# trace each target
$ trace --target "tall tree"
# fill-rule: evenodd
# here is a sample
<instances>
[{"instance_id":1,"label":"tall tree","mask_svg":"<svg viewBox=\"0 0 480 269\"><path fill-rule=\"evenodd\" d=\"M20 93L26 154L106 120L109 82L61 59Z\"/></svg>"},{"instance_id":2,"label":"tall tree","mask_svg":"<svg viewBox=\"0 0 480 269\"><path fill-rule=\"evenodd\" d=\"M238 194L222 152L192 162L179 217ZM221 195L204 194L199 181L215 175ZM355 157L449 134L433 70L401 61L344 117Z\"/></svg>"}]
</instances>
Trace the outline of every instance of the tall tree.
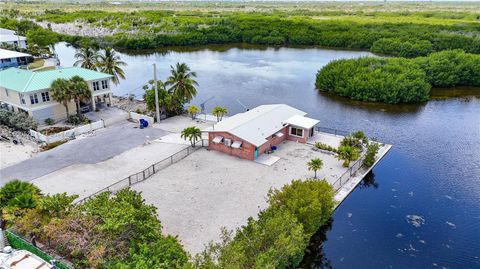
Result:
<instances>
[{"instance_id":1,"label":"tall tree","mask_svg":"<svg viewBox=\"0 0 480 269\"><path fill-rule=\"evenodd\" d=\"M54 100L60 103L65 106L67 117L69 114L68 104L73 98L70 88L70 82L64 79L58 78L53 81L50 87L50 94L53 100Z\"/></svg>"},{"instance_id":2,"label":"tall tree","mask_svg":"<svg viewBox=\"0 0 480 269\"><path fill-rule=\"evenodd\" d=\"M76 51L75 55L74 56L77 60L74 64L74 66L79 66L83 68L94 70L97 70L97 66L96 66L99 55L98 54L95 50L90 47L86 46L88 47L83 47Z\"/></svg>"},{"instance_id":3,"label":"tall tree","mask_svg":"<svg viewBox=\"0 0 480 269\"><path fill-rule=\"evenodd\" d=\"M121 61L120 56L117 55L115 50L109 47L104 50L104 54L100 53L98 57L97 66L99 71L113 75L112 82L117 85L120 81L120 78L125 79L125 75L123 69L120 67L128 65L125 62Z\"/></svg>"},{"instance_id":4,"label":"tall tree","mask_svg":"<svg viewBox=\"0 0 480 269\"><path fill-rule=\"evenodd\" d=\"M92 94L89 88L87 83L82 77L78 76L74 76L69 80L70 88L69 86L72 96L72 97L76 104L77 113L80 117L80 102L83 100L87 100L91 98Z\"/></svg>"},{"instance_id":5,"label":"tall tree","mask_svg":"<svg viewBox=\"0 0 480 269\"><path fill-rule=\"evenodd\" d=\"M197 93L197 89L194 87L199 85L194 79L196 77L196 73L191 71L191 69L184 63L177 63L175 67L171 66L171 75L167 78L166 85L171 87L167 90L172 94L183 99L187 102L191 100L195 97Z\"/></svg>"}]
</instances>

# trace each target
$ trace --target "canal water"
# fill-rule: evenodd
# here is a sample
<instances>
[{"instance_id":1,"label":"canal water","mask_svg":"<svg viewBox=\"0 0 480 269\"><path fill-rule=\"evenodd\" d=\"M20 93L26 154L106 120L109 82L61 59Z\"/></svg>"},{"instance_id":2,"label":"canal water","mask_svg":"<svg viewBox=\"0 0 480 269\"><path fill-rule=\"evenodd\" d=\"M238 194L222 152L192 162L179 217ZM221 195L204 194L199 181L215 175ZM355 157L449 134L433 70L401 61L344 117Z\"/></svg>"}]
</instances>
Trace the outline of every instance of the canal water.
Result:
<instances>
[{"instance_id":1,"label":"canal water","mask_svg":"<svg viewBox=\"0 0 480 269\"><path fill-rule=\"evenodd\" d=\"M185 62L198 74L198 96L191 102L198 105L206 100L207 111L217 105L226 106L231 114L262 104L273 103L285 103L305 111L312 117L320 119L322 126L346 130L363 130L370 136L393 145L392 149L367 178L343 203L334 213L331 223L323 228L313 239L301 268L480 268L480 89L439 90L432 92L432 98L429 102L412 105L388 105L357 102L324 94L317 93L314 89L315 72L333 59L362 57L370 54L366 52L360 52L320 49L220 47L211 47L178 51L147 52L142 54L120 53L121 58L129 64L124 68L127 79L113 89L116 95L134 94L138 97L142 96L142 87L152 76L152 62L157 64L159 80L168 76L170 66L178 62ZM59 43L56 47L62 65L70 67L73 63L74 49Z\"/></svg>"}]
</instances>

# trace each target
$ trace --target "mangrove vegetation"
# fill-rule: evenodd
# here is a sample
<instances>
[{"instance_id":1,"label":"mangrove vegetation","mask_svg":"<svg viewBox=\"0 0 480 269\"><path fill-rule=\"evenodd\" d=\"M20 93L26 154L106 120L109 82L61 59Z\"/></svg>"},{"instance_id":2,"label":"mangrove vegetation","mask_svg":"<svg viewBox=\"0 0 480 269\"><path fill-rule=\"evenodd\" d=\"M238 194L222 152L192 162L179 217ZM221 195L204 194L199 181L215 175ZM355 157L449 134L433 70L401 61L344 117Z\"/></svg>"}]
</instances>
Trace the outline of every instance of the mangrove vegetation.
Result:
<instances>
[{"instance_id":1,"label":"mangrove vegetation","mask_svg":"<svg viewBox=\"0 0 480 269\"><path fill-rule=\"evenodd\" d=\"M461 50L448 50L432 53L427 56L410 59L406 58L393 58L365 57L357 59L343 59L330 62L317 73L315 85L319 91L332 93L356 100L376 102L395 103L408 103L425 101L429 99L429 95L431 87L480 86L480 55L466 53Z\"/></svg>"}]
</instances>

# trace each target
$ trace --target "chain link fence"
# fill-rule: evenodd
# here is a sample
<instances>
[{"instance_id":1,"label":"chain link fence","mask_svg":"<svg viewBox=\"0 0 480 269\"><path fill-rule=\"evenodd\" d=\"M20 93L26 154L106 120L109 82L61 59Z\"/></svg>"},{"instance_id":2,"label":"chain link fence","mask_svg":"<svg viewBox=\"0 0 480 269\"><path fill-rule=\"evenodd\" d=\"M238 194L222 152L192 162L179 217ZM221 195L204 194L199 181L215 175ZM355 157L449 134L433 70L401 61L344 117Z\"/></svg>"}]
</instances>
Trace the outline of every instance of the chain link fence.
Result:
<instances>
[{"instance_id":1,"label":"chain link fence","mask_svg":"<svg viewBox=\"0 0 480 269\"><path fill-rule=\"evenodd\" d=\"M195 142L194 146L190 146L177 152L166 158L156 163L151 165L145 169L137 173L131 175L102 189L76 202L77 203L81 203L88 199L97 195L104 192L110 192L115 193L121 190L129 187L135 184L143 181L147 179L156 173L179 161L183 159L200 148L208 146L208 139L202 139Z\"/></svg>"}]
</instances>

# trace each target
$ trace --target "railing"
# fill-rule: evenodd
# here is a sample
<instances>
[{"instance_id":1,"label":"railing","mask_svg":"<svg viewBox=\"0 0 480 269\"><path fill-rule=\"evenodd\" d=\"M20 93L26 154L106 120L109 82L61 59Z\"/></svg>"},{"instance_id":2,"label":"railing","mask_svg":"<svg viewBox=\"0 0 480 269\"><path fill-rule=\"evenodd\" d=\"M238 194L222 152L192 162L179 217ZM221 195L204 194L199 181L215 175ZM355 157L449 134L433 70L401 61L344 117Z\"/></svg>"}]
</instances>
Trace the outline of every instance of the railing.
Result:
<instances>
[{"instance_id":1,"label":"railing","mask_svg":"<svg viewBox=\"0 0 480 269\"><path fill-rule=\"evenodd\" d=\"M52 258L53 259L57 260L56 266L61 269L68 269L72 268L69 261L63 257L56 255L54 257L43 250L33 245L27 240L20 236L9 230L5 230L5 236L10 246L15 249L19 249L26 250L36 255L47 262L51 262Z\"/></svg>"},{"instance_id":2,"label":"railing","mask_svg":"<svg viewBox=\"0 0 480 269\"><path fill-rule=\"evenodd\" d=\"M195 146L190 146L177 152L166 158L158 162L151 165L145 169L137 173L131 175L104 188L76 202L77 203L81 203L101 193L106 192L110 192L115 193L125 188L127 188L135 184L143 181L147 179L156 173L181 160L186 157L200 148L208 146L208 139L202 139L195 142Z\"/></svg>"},{"instance_id":3,"label":"railing","mask_svg":"<svg viewBox=\"0 0 480 269\"><path fill-rule=\"evenodd\" d=\"M332 128L317 126L315 126L315 130L319 132L323 132L332 134L337 135L346 136L350 134L350 132L342 130L340 130Z\"/></svg>"},{"instance_id":4,"label":"railing","mask_svg":"<svg viewBox=\"0 0 480 269\"><path fill-rule=\"evenodd\" d=\"M362 165L365 155L362 155L359 159L355 161L355 163L348 168L347 171L342 174L332 185L333 188L336 193L343 185L349 181L351 177L356 175L356 174L362 167Z\"/></svg>"}]
</instances>

